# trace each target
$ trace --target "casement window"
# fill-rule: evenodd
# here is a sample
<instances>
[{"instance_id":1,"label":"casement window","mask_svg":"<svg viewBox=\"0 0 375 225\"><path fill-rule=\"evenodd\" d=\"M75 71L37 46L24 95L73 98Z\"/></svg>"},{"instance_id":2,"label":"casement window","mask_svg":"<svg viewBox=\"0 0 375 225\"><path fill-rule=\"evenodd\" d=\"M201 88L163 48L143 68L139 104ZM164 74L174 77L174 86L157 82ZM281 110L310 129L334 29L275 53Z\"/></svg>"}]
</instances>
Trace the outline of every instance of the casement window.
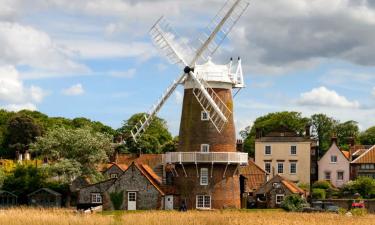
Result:
<instances>
[{"instance_id":1,"label":"casement window","mask_svg":"<svg viewBox=\"0 0 375 225\"><path fill-rule=\"evenodd\" d=\"M209 151L209 146L210 148L209 144L201 144L201 152L208 153Z\"/></svg>"},{"instance_id":2,"label":"casement window","mask_svg":"<svg viewBox=\"0 0 375 225\"><path fill-rule=\"evenodd\" d=\"M335 155L331 155L331 163L337 163L337 156Z\"/></svg>"},{"instance_id":3,"label":"casement window","mask_svg":"<svg viewBox=\"0 0 375 225\"><path fill-rule=\"evenodd\" d=\"M292 155L296 155L297 153L297 146L291 146L290 150L290 154Z\"/></svg>"},{"instance_id":4,"label":"casement window","mask_svg":"<svg viewBox=\"0 0 375 225\"><path fill-rule=\"evenodd\" d=\"M342 181L344 178L344 172L342 171L338 171L337 174L337 180Z\"/></svg>"},{"instance_id":5,"label":"casement window","mask_svg":"<svg viewBox=\"0 0 375 225\"><path fill-rule=\"evenodd\" d=\"M290 162L290 174L296 174L297 172L297 162Z\"/></svg>"},{"instance_id":6,"label":"casement window","mask_svg":"<svg viewBox=\"0 0 375 225\"><path fill-rule=\"evenodd\" d=\"M208 168L201 168L200 171L200 185L208 185Z\"/></svg>"},{"instance_id":7,"label":"casement window","mask_svg":"<svg viewBox=\"0 0 375 225\"><path fill-rule=\"evenodd\" d=\"M118 174L116 173L111 173L110 176L110 178L118 178Z\"/></svg>"},{"instance_id":8,"label":"casement window","mask_svg":"<svg viewBox=\"0 0 375 225\"><path fill-rule=\"evenodd\" d=\"M284 172L284 163L282 162L278 162L277 165L277 171L279 174L283 174Z\"/></svg>"},{"instance_id":9,"label":"casement window","mask_svg":"<svg viewBox=\"0 0 375 225\"><path fill-rule=\"evenodd\" d=\"M374 164L361 164L361 169L364 170L374 170Z\"/></svg>"},{"instance_id":10,"label":"casement window","mask_svg":"<svg viewBox=\"0 0 375 225\"><path fill-rule=\"evenodd\" d=\"M209 113L205 111L201 111L201 120L204 121L208 121L209 119Z\"/></svg>"},{"instance_id":11,"label":"casement window","mask_svg":"<svg viewBox=\"0 0 375 225\"><path fill-rule=\"evenodd\" d=\"M267 155L271 155L272 154L271 147L272 146L265 146L265 150L264 154Z\"/></svg>"},{"instance_id":12,"label":"casement window","mask_svg":"<svg viewBox=\"0 0 375 225\"><path fill-rule=\"evenodd\" d=\"M196 208L199 209L211 209L211 196L209 195L197 195L196 198Z\"/></svg>"},{"instance_id":13,"label":"casement window","mask_svg":"<svg viewBox=\"0 0 375 225\"><path fill-rule=\"evenodd\" d=\"M324 176L325 180L330 181L331 179L331 172L327 171L324 173Z\"/></svg>"},{"instance_id":14,"label":"casement window","mask_svg":"<svg viewBox=\"0 0 375 225\"><path fill-rule=\"evenodd\" d=\"M281 204L284 198L284 195L282 194L276 194L276 204Z\"/></svg>"},{"instance_id":15,"label":"casement window","mask_svg":"<svg viewBox=\"0 0 375 225\"><path fill-rule=\"evenodd\" d=\"M100 193L91 193L91 203L102 203L102 197Z\"/></svg>"},{"instance_id":16,"label":"casement window","mask_svg":"<svg viewBox=\"0 0 375 225\"><path fill-rule=\"evenodd\" d=\"M265 162L264 165L264 169L267 173L271 173L271 162Z\"/></svg>"}]
</instances>

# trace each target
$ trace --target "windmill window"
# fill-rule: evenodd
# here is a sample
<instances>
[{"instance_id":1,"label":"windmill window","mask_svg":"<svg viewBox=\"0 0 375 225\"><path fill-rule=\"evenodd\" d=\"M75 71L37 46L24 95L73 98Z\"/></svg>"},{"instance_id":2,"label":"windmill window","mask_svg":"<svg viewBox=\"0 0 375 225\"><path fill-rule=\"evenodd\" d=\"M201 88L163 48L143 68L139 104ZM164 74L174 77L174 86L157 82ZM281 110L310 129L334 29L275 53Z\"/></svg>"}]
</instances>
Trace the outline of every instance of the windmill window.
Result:
<instances>
[{"instance_id":1,"label":"windmill window","mask_svg":"<svg viewBox=\"0 0 375 225\"><path fill-rule=\"evenodd\" d=\"M208 185L208 168L201 168L200 171L200 185Z\"/></svg>"},{"instance_id":2,"label":"windmill window","mask_svg":"<svg viewBox=\"0 0 375 225\"><path fill-rule=\"evenodd\" d=\"M196 208L201 209L210 209L211 207L211 196L207 195L197 195L196 198Z\"/></svg>"},{"instance_id":3,"label":"windmill window","mask_svg":"<svg viewBox=\"0 0 375 225\"><path fill-rule=\"evenodd\" d=\"M205 111L201 111L201 120L204 121L208 121L209 119L209 113Z\"/></svg>"},{"instance_id":4,"label":"windmill window","mask_svg":"<svg viewBox=\"0 0 375 225\"><path fill-rule=\"evenodd\" d=\"M201 152L206 153L210 152L209 151L209 146L210 148L209 144L201 144Z\"/></svg>"}]
</instances>

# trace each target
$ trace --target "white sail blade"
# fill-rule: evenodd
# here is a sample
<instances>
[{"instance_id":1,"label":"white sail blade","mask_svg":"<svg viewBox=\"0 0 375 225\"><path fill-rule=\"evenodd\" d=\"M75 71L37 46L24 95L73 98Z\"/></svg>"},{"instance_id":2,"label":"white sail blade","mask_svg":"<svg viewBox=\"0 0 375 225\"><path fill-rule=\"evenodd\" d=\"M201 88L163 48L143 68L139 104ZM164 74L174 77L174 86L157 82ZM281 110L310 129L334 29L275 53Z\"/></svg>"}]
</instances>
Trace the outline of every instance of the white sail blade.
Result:
<instances>
[{"instance_id":1,"label":"white sail blade","mask_svg":"<svg viewBox=\"0 0 375 225\"><path fill-rule=\"evenodd\" d=\"M154 44L156 45L172 64L177 64L182 67L185 67L190 60L194 53L192 49L181 39L171 27L167 21L162 17L154 24L154 25L150 30L150 34Z\"/></svg>"},{"instance_id":2,"label":"white sail blade","mask_svg":"<svg viewBox=\"0 0 375 225\"><path fill-rule=\"evenodd\" d=\"M195 56L189 65L192 66L200 59L206 61L218 48L224 40L247 8L249 4L247 0L228 0L207 27L206 29L198 39L198 41L200 46L196 52Z\"/></svg>"},{"instance_id":3,"label":"white sail blade","mask_svg":"<svg viewBox=\"0 0 375 225\"><path fill-rule=\"evenodd\" d=\"M151 123L154 117L158 112L180 83L184 81L185 78L186 80L186 75L184 72L179 78L173 81L173 82L159 99L157 103L154 105L152 107L144 117L139 121L138 122L131 131L131 135L132 135L134 141L137 142L137 140L148 127Z\"/></svg>"}]
</instances>

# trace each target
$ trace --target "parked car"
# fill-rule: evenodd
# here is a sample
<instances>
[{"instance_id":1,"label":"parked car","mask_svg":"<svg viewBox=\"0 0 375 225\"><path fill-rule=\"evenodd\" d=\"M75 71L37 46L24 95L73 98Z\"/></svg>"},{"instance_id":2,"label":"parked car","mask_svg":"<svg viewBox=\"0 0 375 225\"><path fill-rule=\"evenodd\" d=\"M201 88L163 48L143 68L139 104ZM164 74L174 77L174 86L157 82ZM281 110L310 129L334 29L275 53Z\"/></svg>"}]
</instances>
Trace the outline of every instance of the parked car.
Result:
<instances>
[{"instance_id":1,"label":"parked car","mask_svg":"<svg viewBox=\"0 0 375 225\"><path fill-rule=\"evenodd\" d=\"M303 212L333 212L338 213L339 209L339 207L333 203L332 202L328 202L316 201L314 203L313 201L310 207L305 207L303 208Z\"/></svg>"}]
</instances>

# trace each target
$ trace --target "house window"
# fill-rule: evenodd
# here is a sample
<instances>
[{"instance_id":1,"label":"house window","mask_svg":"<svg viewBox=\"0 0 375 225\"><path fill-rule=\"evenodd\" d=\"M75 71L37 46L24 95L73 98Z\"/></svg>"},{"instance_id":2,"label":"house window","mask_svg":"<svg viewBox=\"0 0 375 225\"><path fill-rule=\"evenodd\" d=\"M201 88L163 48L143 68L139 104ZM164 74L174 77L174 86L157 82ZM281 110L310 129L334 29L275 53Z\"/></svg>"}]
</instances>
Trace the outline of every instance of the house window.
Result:
<instances>
[{"instance_id":1,"label":"house window","mask_svg":"<svg viewBox=\"0 0 375 225\"><path fill-rule=\"evenodd\" d=\"M211 207L211 196L207 195L197 195L196 198L196 208L201 209L210 209Z\"/></svg>"},{"instance_id":2,"label":"house window","mask_svg":"<svg viewBox=\"0 0 375 225\"><path fill-rule=\"evenodd\" d=\"M342 181L344 178L344 172L342 171L338 171L337 174L337 180L338 180Z\"/></svg>"},{"instance_id":3,"label":"house window","mask_svg":"<svg viewBox=\"0 0 375 225\"><path fill-rule=\"evenodd\" d=\"M296 174L297 172L297 162L290 162L290 174Z\"/></svg>"},{"instance_id":4,"label":"house window","mask_svg":"<svg viewBox=\"0 0 375 225\"><path fill-rule=\"evenodd\" d=\"M284 196L283 194L276 194L276 204L281 204L282 200L283 202Z\"/></svg>"},{"instance_id":5,"label":"house window","mask_svg":"<svg viewBox=\"0 0 375 225\"><path fill-rule=\"evenodd\" d=\"M331 155L331 163L337 163L337 156L335 155Z\"/></svg>"},{"instance_id":6,"label":"house window","mask_svg":"<svg viewBox=\"0 0 375 225\"><path fill-rule=\"evenodd\" d=\"M208 153L209 151L209 144L201 144L201 152L203 152Z\"/></svg>"},{"instance_id":7,"label":"house window","mask_svg":"<svg viewBox=\"0 0 375 225\"><path fill-rule=\"evenodd\" d=\"M327 172L329 171L325 172L325 180L330 181L331 179L331 172Z\"/></svg>"},{"instance_id":8,"label":"house window","mask_svg":"<svg viewBox=\"0 0 375 225\"><path fill-rule=\"evenodd\" d=\"M290 150L290 154L292 155L296 155L297 153L297 146L291 146Z\"/></svg>"},{"instance_id":9,"label":"house window","mask_svg":"<svg viewBox=\"0 0 375 225\"><path fill-rule=\"evenodd\" d=\"M264 168L267 173L271 173L271 163L269 162L265 162L264 167Z\"/></svg>"},{"instance_id":10,"label":"house window","mask_svg":"<svg viewBox=\"0 0 375 225\"><path fill-rule=\"evenodd\" d=\"M201 168L200 171L200 185L208 185L208 168Z\"/></svg>"},{"instance_id":11,"label":"house window","mask_svg":"<svg viewBox=\"0 0 375 225\"><path fill-rule=\"evenodd\" d=\"M201 119L202 121L206 121L209 120L209 113L205 111L201 111Z\"/></svg>"},{"instance_id":12,"label":"house window","mask_svg":"<svg viewBox=\"0 0 375 225\"><path fill-rule=\"evenodd\" d=\"M110 178L118 178L118 174L116 173L111 173L110 176Z\"/></svg>"},{"instance_id":13,"label":"house window","mask_svg":"<svg viewBox=\"0 0 375 225\"><path fill-rule=\"evenodd\" d=\"M361 164L361 169L364 170L373 170L374 168L374 164Z\"/></svg>"},{"instance_id":14,"label":"house window","mask_svg":"<svg viewBox=\"0 0 375 225\"><path fill-rule=\"evenodd\" d=\"M265 155L271 155L271 146L265 146Z\"/></svg>"},{"instance_id":15,"label":"house window","mask_svg":"<svg viewBox=\"0 0 375 225\"><path fill-rule=\"evenodd\" d=\"M277 172L280 174L284 173L284 163L282 162L278 162L277 165Z\"/></svg>"},{"instance_id":16,"label":"house window","mask_svg":"<svg viewBox=\"0 0 375 225\"><path fill-rule=\"evenodd\" d=\"M102 197L100 193L91 193L91 203L102 203Z\"/></svg>"}]
</instances>

